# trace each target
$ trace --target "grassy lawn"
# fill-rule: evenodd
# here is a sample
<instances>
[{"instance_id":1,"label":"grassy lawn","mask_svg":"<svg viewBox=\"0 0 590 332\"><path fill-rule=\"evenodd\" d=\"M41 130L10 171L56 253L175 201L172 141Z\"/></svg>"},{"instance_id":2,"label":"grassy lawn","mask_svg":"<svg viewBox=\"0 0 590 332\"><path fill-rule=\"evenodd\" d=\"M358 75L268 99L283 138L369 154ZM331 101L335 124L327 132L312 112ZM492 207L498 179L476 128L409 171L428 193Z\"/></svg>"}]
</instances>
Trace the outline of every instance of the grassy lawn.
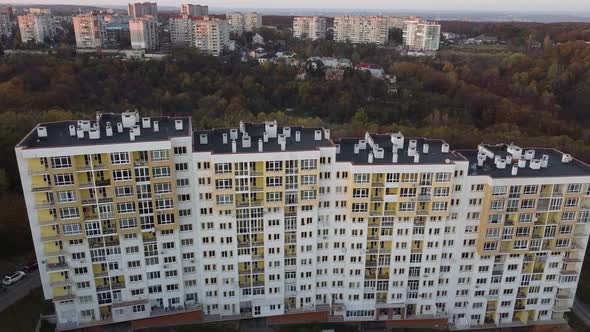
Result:
<instances>
[{"instance_id":1,"label":"grassy lawn","mask_svg":"<svg viewBox=\"0 0 590 332\"><path fill-rule=\"evenodd\" d=\"M43 298L43 294L41 288L38 288L2 312L0 312L0 331L23 332L29 332L34 331L41 313L49 313L53 311L53 306L50 301L45 301Z\"/></svg>"}]
</instances>

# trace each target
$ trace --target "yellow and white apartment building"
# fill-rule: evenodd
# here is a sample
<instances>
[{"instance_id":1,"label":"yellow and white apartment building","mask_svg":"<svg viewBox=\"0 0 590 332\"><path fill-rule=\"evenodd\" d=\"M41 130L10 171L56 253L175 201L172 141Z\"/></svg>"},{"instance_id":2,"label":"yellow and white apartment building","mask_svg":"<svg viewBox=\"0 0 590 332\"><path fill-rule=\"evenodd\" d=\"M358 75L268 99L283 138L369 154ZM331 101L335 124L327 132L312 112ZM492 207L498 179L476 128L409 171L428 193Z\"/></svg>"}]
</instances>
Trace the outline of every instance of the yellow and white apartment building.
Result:
<instances>
[{"instance_id":1,"label":"yellow and white apartment building","mask_svg":"<svg viewBox=\"0 0 590 332\"><path fill-rule=\"evenodd\" d=\"M332 140L328 128L279 127L276 122L242 124L237 128L192 131L190 117L141 117L137 112L101 115L92 121L68 121L39 124L15 148L45 297L54 301L60 330L200 311L204 321L258 317L278 317L323 311L328 321L377 321L438 320L460 330L485 325L505 326L559 323L572 306L590 229L590 166L557 150L544 148L524 149L513 144L481 145L473 150L452 151L445 141L420 138L406 138L401 134L368 134L363 137Z\"/></svg>"}]
</instances>

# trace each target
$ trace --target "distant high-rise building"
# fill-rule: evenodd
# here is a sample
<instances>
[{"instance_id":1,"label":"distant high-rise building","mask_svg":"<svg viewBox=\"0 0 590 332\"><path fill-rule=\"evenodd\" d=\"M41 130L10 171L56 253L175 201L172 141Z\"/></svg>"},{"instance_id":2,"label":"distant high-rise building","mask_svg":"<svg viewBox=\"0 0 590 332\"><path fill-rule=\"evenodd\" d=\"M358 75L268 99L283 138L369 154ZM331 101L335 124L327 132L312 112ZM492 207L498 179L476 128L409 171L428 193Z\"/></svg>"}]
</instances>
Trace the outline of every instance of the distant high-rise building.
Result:
<instances>
[{"instance_id":1,"label":"distant high-rise building","mask_svg":"<svg viewBox=\"0 0 590 332\"><path fill-rule=\"evenodd\" d=\"M145 2L141 3L137 2L138 3L128 3L128 13L132 18L136 18L146 16L152 16L157 19L158 12L157 3L153 2Z\"/></svg>"},{"instance_id":2,"label":"distant high-rise building","mask_svg":"<svg viewBox=\"0 0 590 332\"><path fill-rule=\"evenodd\" d=\"M337 16L334 21L334 40L340 42L365 43L384 44L387 42L389 34L387 18L382 16Z\"/></svg>"},{"instance_id":3,"label":"distant high-rise building","mask_svg":"<svg viewBox=\"0 0 590 332\"><path fill-rule=\"evenodd\" d=\"M320 39L326 39L327 19L322 17L315 16L313 17L295 17L293 23L293 37L301 39L306 39L308 38L313 40Z\"/></svg>"},{"instance_id":4,"label":"distant high-rise building","mask_svg":"<svg viewBox=\"0 0 590 332\"><path fill-rule=\"evenodd\" d=\"M13 33L12 28L12 9L11 7L8 7L0 9L0 37L4 36L8 37L12 36Z\"/></svg>"},{"instance_id":5,"label":"distant high-rise building","mask_svg":"<svg viewBox=\"0 0 590 332\"><path fill-rule=\"evenodd\" d=\"M18 16L18 24L21 36L21 41L24 43L32 42L39 43L43 43L47 38L51 38L54 34L53 19L50 15L42 15L28 14L24 15Z\"/></svg>"},{"instance_id":6,"label":"distant high-rise building","mask_svg":"<svg viewBox=\"0 0 590 332\"><path fill-rule=\"evenodd\" d=\"M35 15L51 15L51 9L47 8L29 8L29 13Z\"/></svg>"},{"instance_id":7,"label":"distant high-rise building","mask_svg":"<svg viewBox=\"0 0 590 332\"><path fill-rule=\"evenodd\" d=\"M208 6L206 5L183 4L182 4L181 7L181 14L184 14L192 16L207 16L208 14Z\"/></svg>"},{"instance_id":8,"label":"distant high-rise building","mask_svg":"<svg viewBox=\"0 0 590 332\"><path fill-rule=\"evenodd\" d=\"M107 33L107 24L105 23L103 15L95 12L74 16L73 21L77 48L97 48L104 47L108 38Z\"/></svg>"},{"instance_id":9,"label":"distant high-rise building","mask_svg":"<svg viewBox=\"0 0 590 332\"><path fill-rule=\"evenodd\" d=\"M230 27L226 20L211 19L208 17L196 16L192 16L184 14L179 14L174 16L170 17L170 36L172 45L178 47L196 47L207 53L217 56L225 49L233 49L233 42L229 39Z\"/></svg>"},{"instance_id":10,"label":"distant high-rise building","mask_svg":"<svg viewBox=\"0 0 590 332\"><path fill-rule=\"evenodd\" d=\"M254 31L262 26L262 15L255 12L249 13L244 13L236 12L232 13L227 13L226 18L233 32L241 33L244 31Z\"/></svg>"},{"instance_id":11,"label":"distant high-rise building","mask_svg":"<svg viewBox=\"0 0 590 332\"><path fill-rule=\"evenodd\" d=\"M417 19L409 20L404 22L403 37L404 46L408 47L409 49L421 51L434 51L439 50L441 29L441 25L436 23L424 21Z\"/></svg>"},{"instance_id":12,"label":"distant high-rise building","mask_svg":"<svg viewBox=\"0 0 590 332\"><path fill-rule=\"evenodd\" d=\"M134 49L143 49L152 50L157 49L159 45L158 32L158 27L157 20L152 17L147 16L139 18L131 19L129 22L130 37L131 47Z\"/></svg>"}]
</instances>

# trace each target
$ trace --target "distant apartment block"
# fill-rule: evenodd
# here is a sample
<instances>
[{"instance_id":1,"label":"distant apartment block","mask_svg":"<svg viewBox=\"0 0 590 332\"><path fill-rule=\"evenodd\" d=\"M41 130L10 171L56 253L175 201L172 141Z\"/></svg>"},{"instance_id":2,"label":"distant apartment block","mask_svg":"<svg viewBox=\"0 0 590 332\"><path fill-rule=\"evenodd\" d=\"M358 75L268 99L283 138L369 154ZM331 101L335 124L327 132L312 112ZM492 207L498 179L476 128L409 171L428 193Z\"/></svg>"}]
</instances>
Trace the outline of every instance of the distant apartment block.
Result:
<instances>
[{"instance_id":1,"label":"distant apartment block","mask_svg":"<svg viewBox=\"0 0 590 332\"><path fill-rule=\"evenodd\" d=\"M301 39L309 39L313 40L326 38L327 24L327 18L315 16L311 17L307 17L295 17L293 23L293 37Z\"/></svg>"},{"instance_id":2,"label":"distant apartment block","mask_svg":"<svg viewBox=\"0 0 590 332\"><path fill-rule=\"evenodd\" d=\"M366 133L362 137L333 139L328 128L280 127L276 122L242 123L233 128L192 130L190 117L141 117L136 111L119 114L100 114L95 120L63 121L38 124L15 149L45 299L54 302L58 331L129 321L134 330L159 324L192 323L258 318L274 323L318 321L331 322L381 321L385 326L444 327L453 330L559 324L573 304L590 231L590 166L562 152L549 148L523 148L513 144L481 145L473 149L454 151L441 139L409 138L399 133L378 134ZM549 325L537 330L552 330Z\"/></svg>"},{"instance_id":3,"label":"distant apartment block","mask_svg":"<svg viewBox=\"0 0 590 332\"><path fill-rule=\"evenodd\" d=\"M192 16L206 16L209 14L208 11L208 6L206 5L183 4L182 4L181 7L181 11L180 9L181 14L184 14Z\"/></svg>"},{"instance_id":4,"label":"distant apartment block","mask_svg":"<svg viewBox=\"0 0 590 332\"><path fill-rule=\"evenodd\" d=\"M44 43L47 38L52 38L54 35L53 18L48 15L42 15L28 14L24 15L18 16L18 24L21 36L22 43L36 42L34 43Z\"/></svg>"},{"instance_id":5,"label":"distant apartment block","mask_svg":"<svg viewBox=\"0 0 590 332\"><path fill-rule=\"evenodd\" d=\"M250 13L245 13L236 12L232 13L226 13L226 19L228 22L232 31L240 34L245 31L254 31L262 26L262 15L254 12Z\"/></svg>"},{"instance_id":6,"label":"distant apartment block","mask_svg":"<svg viewBox=\"0 0 590 332\"><path fill-rule=\"evenodd\" d=\"M155 18L148 16L132 19L129 22L129 26L131 47L134 49L140 49L153 50L159 48L158 25L157 21Z\"/></svg>"},{"instance_id":7,"label":"distant apartment block","mask_svg":"<svg viewBox=\"0 0 590 332\"><path fill-rule=\"evenodd\" d=\"M102 14L95 12L77 15L73 19L74 29L77 48L99 48L104 47L108 39L107 29L107 25Z\"/></svg>"},{"instance_id":8,"label":"distant apartment block","mask_svg":"<svg viewBox=\"0 0 590 332\"><path fill-rule=\"evenodd\" d=\"M334 21L334 39L339 42L364 43L370 43L383 45L388 41L389 33L387 17L382 16L337 16Z\"/></svg>"},{"instance_id":9,"label":"distant apartment block","mask_svg":"<svg viewBox=\"0 0 590 332\"><path fill-rule=\"evenodd\" d=\"M145 16L151 16L157 19L158 12L157 3L153 2L144 2L142 3L139 2L135 3L128 3L128 12L129 16L133 18L137 18Z\"/></svg>"},{"instance_id":10,"label":"distant apartment block","mask_svg":"<svg viewBox=\"0 0 590 332\"><path fill-rule=\"evenodd\" d=\"M172 45L176 47L196 47L207 53L217 56L225 49L233 49L234 45L230 38L230 27L226 20L211 19L208 17L196 16L192 16L184 14L179 14L170 17L170 35Z\"/></svg>"},{"instance_id":11,"label":"distant apartment block","mask_svg":"<svg viewBox=\"0 0 590 332\"><path fill-rule=\"evenodd\" d=\"M440 45L441 25L436 23L415 19L412 20L408 20L404 22L403 35L403 42L406 47L412 50L423 51L434 51L438 50Z\"/></svg>"},{"instance_id":12,"label":"distant apartment block","mask_svg":"<svg viewBox=\"0 0 590 332\"><path fill-rule=\"evenodd\" d=\"M0 37L4 36L9 37L13 35L12 22L12 10L9 6L9 8L4 8L0 9Z\"/></svg>"},{"instance_id":13,"label":"distant apartment block","mask_svg":"<svg viewBox=\"0 0 590 332\"><path fill-rule=\"evenodd\" d=\"M51 15L51 9L47 8L29 8L29 13L35 15Z\"/></svg>"}]
</instances>

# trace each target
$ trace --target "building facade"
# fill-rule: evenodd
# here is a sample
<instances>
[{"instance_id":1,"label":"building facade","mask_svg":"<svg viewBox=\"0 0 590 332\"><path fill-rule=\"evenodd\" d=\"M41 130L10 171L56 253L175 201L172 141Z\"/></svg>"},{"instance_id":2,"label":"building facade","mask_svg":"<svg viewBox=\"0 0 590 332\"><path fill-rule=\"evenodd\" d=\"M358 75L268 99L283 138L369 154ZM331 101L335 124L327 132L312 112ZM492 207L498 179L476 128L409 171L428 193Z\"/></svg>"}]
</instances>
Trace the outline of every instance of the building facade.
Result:
<instances>
[{"instance_id":1,"label":"building facade","mask_svg":"<svg viewBox=\"0 0 590 332\"><path fill-rule=\"evenodd\" d=\"M234 42L230 38L230 27L225 20L212 19L210 20L193 20L194 37L192 42L192 46L197 48L206 53L216 56L221 55L224 50L234 50Z\"/></svg>"},{"instance_id":2,"label":"building facade","mask_svg":"<svg viewBox=\"0 0 590 332\"><path fill-rule=\"evenodd\" d=\"M139 49L154 50L159 47L158 26L157 20L152 17L147 16L141 18L131 19L129 22L129 26L131 47L134 49Z\"/></svg>"},{"instance_id":3,"label":"building facade","mask_svg":"<svg viewBox=\"0 0 590 332\"><path fill-rule=\"evenodd\" d=\"M337 16L334 20L334 40L340 42L363 43L371 43L383 45L388 41L389 35L388 21L387 17L379 16Z\"/></svg>"},{"instance_id":4,"label":"building facade","mask_svg":"<svg viewBox=\"0 0 590 332\"><path fill-rule=\"evenodd\" d=\"M13 35L12 26L12 10L6 9L5 10L4 8L0 10L0 38L3 36L10 37Z\"/></svg>"},{"instance_id":5,"label":"building facade","mask_svg":"<svg viewBox=\"0 0 590 332\"><path fill-rule=\"evenodd\" d=\"M142 3L139 2L135 3L128 3L128 15L133 18L137 18L145 16L151 16L157 19L158 13L157 3L153 2L144 2Z\"/></svg>"},{"instance_id":6,"label":"building facade","mask_svg":"<svg viewBox=\"0 0 590 332\"><path fill-rule=\"evenodd\" d=\"M409 49L421 51L434 51L438 50L440 45L441 25L436 23L416 19L412 20L404 21L403 36L403 40L404 46L408 47Z\"/></svg>"},{"instance_id":7,"label":"building facade","mask_svg":"<svg viewBox=\"0 0 590 332\"><path fill-rule=\"evenodd\" d=\"M181 7L181 11L180 9L181 14L184 14L192 16L208 16L208 6L206 5L183 4L182 4Z\"/></svg>"},{"instance_id":8,"label":"building facade","mask_svg":"<svg viewBox=\"0 0 590 332\"><path fill-rule=\"evenodd\" d=\"M319 39L326 39L327 23L327 19L322 17L295 17L293 23L293 34L294 38L305 39L310 39L314 40Z\"/></svg>"},{"instance_id":9,"label":"building facade","mask_svg":"<svg viewBox=\"0 0 590 332\"><path fill-rule=\"evenodd\" d=\"M464 329L486 324L557 324L572 306L590 229L590 166L554 149L526 149L513 145L481 145L472 150L452 151L445 141L421 138L406 138L401 134L366 134L362 137L331 140L328 128L279 127L276 122L241 124L236 128L192 131L190 118L141 118L137 112L99 115L96 121L70 121L39 124L15 147L45 297L55 303L59 330L126 321L143 328L152 319L190 317L194 322L266 316L268 322L310 319L330 321L384 321L389 324L438 325Z\"/></svg>"},{"instance_id":10,"label":"building facade","mask_svg":"<svg viewBox=\"0 0 590 332\"><path fill-rule=\"evenodd\" d=\"M24 43L34 42L37 43L44 43L47 38L52 38L55 33L53 25L53 20L51 16L47 15L42 15L29 14L18 16L17 20L21 36L21 41Z\"/></svg>"},{"instance_id":11,"label":"building facade","mask_svg":"<svg viewBox=\"0 0 590 332\"><path fill-rule=\"evenodd\" d=\"M247 13L234 12L234 13L226 13L226 19L232 31L240 34L245 31L249 31L250 32L254 31L262 26L262 15L255 12Z\"/></svg>"},{"instance_id":12,"label":"building facade","mask_svg":"<svg viewBox=\"0 0 590 332\"><path fill-rule=\"evenodd\" d=\"M100 48L105 46L108 39L107 26L105 22L103 14L95 12L77 15L73 17L74 30L77 48Z\"/></svg>"}]
</instances>

